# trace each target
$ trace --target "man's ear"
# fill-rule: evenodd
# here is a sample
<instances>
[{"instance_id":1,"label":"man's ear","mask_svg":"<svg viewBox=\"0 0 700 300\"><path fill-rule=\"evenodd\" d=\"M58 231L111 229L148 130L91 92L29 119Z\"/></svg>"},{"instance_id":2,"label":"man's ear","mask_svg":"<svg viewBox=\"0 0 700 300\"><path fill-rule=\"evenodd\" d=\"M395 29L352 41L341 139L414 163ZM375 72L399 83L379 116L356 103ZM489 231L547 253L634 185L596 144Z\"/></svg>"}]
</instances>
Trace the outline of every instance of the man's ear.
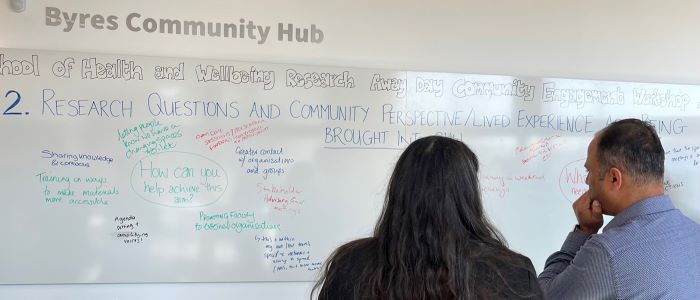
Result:
<instances>
[{"instance_id":1,"label":"man's ear","mask_svg":"<svg viewBox=\"0 0 700 300\"><path fill-rule=\"evenodd\" d=\"M623 179L623 174L621 170L617 168L613 167L612 166L608 172L609 179L608 177L608 182L610 182L612 187L614 190L618 190L622 187Z\"/></svg>"}]
</instances>

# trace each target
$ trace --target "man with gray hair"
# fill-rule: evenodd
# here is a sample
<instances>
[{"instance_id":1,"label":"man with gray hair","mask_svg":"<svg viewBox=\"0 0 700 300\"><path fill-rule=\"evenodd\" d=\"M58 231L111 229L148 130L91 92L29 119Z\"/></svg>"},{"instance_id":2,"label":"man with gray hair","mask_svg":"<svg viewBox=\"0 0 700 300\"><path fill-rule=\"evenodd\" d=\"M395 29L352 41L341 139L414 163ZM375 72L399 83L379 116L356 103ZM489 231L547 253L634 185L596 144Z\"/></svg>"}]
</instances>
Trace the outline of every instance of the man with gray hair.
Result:
<instances>
[{"instance_id":1,"label":"man with gray hair","mask_svg":"<svg viewBox=\"0 0 700 300\"><path fill-rule=\"evenodd\" d=\"M664 170L664 149L653 126L637 119L626 119L613 122L596 134L589 144L585 166L588 171L586 182L590 188L573 205L578 222L573 232L569 234L560 251L556 252L547 259L544 271L539 276L539 282L550 299L700 299L700 226L682 214L672 203L670 197L664 194L663 174ZM615 216L598 235L603 223L602 214Z\"/></svg>"}]
</instances>

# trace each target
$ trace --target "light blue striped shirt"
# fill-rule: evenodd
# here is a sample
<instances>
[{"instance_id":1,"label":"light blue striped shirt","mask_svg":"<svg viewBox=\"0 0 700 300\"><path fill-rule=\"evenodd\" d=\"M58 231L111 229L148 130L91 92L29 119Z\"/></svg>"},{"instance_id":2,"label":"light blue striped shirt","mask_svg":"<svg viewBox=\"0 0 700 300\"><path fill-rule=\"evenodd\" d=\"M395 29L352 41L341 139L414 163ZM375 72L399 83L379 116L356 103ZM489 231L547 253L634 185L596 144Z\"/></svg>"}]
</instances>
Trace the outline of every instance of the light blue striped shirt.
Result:
<instances>
[{"instance_id":1,"label":"light blue striped shirt","mask_svg":"<svg viewBox=\"0 0 700 300\"><path fill-rule=\"evenodd\" d=\"M700 226L682 214L672 203L668 196L662 195L643 200L621 212L603 229L603 233L588 236L577 230L569 234L560 251L556 252L547 259L545 268L538 279L549 299L700 299Z\"/></svg>"}]
</instances>

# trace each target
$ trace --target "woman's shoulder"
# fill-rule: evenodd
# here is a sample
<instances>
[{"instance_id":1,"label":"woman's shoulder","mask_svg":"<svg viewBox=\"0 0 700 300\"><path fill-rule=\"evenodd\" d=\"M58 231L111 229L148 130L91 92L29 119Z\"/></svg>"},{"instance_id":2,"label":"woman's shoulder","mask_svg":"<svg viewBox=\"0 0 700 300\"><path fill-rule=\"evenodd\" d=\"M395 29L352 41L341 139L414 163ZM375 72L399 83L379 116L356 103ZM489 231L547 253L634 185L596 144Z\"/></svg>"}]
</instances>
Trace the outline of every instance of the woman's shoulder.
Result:
<instances>
[{"instance_id":1,"label":"woman's shoulder","mask_svg":"<svg viewBox=\"0 0 700 300\"><path fill-rule=\"evenodd\" d=\"M337 248L326 263L324 279L320 280L323 284L317 299L331 299L335 300L342 299L353 299L353 295L357 294L356 283L362 274L364 267L368 264L372 257L371 250L375 240L371 238L365 238L349 242Z\"/></svg>"},{"instance_id":2,"label":"woman's shoulder","mask_svg":"<svg viewBox=\"0 0 700 300\"><path fill-rule=\"evenodd\" d=\"M532 262L528 257L518 253L511 250L507 250L510 251L516 266L517 266L524 269L530 270L534 272L534 266Z\"/></svg>"},{"instance_id":3,"label":"woman's shoulder","mask_svg":"<svg viewBox=\"0 0 700 300\"><path fill-rule=\"evenodd\" d=\"M534 266L529 258L505 247L489 247L481 252L487 255L481 255L480 259L490 265L494 265L500 268L504 268L519 269L527 271L532 271L534 274Z\"/></svg>"},{"instance_id":4,"label":"woman's shoulder","mask_svg":"<svg viewBox=\"0 0 700 300\"><path fill-rule=\"evenodd\" d=\"M533 265L530 259L518 253L505 248L493 248L485 255L475 258L474 264L475 271L471 274L478 274L475 278L476 283L482 285L488 285L492 292L498 294L498 298L507 299L542 299L542 292L537 281L536 273Z\"/></svg>"},{"instance_id":5,"label":"woman's shoulder","mask_svg":"<svg viewBox=\"0 0 700 300\"><path fill-rule=\"evenodd\" d=\"M353 240L342 245L342 246L338 247L338 250L350 250L354 249L365 248L369 246L375 242L376 238L372 237L368 237L364 238Z\"/></svg>"},{"instance_id":6,"label":"woman's shoulder","mask_svg":"<svg viewBox=\"0 0 700 300\"><path fill-rule=\"evenodd\" d=\"M333 261L338 264L345 263L349 263L353 264L359 260L367 260L371 254L371 250L376 242L376 239L370 237L351 241L337 248L337 249L333 255Z\"/></svg>"}]
</instances>

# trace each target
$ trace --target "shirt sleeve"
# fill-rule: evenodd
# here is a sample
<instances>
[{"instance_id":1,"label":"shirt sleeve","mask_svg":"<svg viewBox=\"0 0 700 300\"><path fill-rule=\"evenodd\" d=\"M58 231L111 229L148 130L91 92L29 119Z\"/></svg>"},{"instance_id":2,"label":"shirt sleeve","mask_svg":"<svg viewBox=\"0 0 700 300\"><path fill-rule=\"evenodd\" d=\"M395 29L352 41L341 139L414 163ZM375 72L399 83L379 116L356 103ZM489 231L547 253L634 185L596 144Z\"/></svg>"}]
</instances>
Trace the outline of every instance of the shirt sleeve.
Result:
<instances>
[{"instance_id":1,"label":"shirt sleeve","mask_svg":"<svg viewBox=\"0 0 700 300\"><path fill-rule=\"evenodd\" d=\"M569 234L560 251L554 253L547 259L544 270L538 277L539 282L548 298L553 299L616 299L610 254L595 238L590 239L587 235L577 230Z\"/></svg>"}]
</instances>

